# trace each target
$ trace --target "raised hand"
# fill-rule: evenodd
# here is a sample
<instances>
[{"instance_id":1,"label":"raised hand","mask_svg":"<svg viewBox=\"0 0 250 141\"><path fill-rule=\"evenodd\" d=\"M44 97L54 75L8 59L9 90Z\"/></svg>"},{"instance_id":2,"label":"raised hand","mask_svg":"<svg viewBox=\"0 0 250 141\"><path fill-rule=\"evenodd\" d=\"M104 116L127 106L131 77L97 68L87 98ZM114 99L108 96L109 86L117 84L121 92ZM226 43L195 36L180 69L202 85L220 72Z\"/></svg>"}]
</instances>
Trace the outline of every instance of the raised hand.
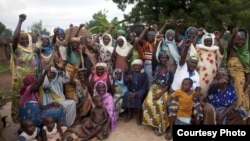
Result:
<instances>
[{"instance_id":1,"label":"raised hand","mask_svg":"<svg viewBox=\"0 0 250 141\"><path fill-rule=\"evenodd\" d=\"M157 43L158 42L162 40L163 36L161 35L157 35L156 38Z\"/></svg>"},{"instance_id":2,"label":"raised hand","mask_svg":"<svg viewBox=\"0 0 250 141\"><path fill-rule=\"evenodd\" d=\"M58 58L57 62L56 60L56 65L60 68L62 69L64 66L63 60L60 58Z\"/></svg>"},{"instance_id":3,"label":"raised hand","mask_svg":"<svg viewBox=\"0 0 250 141\"><path fill-rule=\"evenodd\" d=\"M199 28L197 31L197 35L200 36L203 34L204 29L203 28Z\"/></svg>"},{"instance_id":4,"label":"raised hand","mask_svg":"<svg viewBox=\"0 0 250 141\"><path fill-rule=\"evenodd\" d=\"M144 28L148 30L149 28L149 24L145 24Z\"/></svg>"},{"instance_id":5,"label":"raised hand","mask_svg":"<svg viewBox=\"0 0 250 141\"><path fill-rule=\"evenodd\" d=\"M24 14L20 14L19 17L19 21L23 22L24 21L26 20L26 15Z\"/></svg>"},{"instance_id":6,"label":"raised hand","mask_svg":"<svg viewBox=\"0 0 250 141\"><path fill-rule=\"evenodd\" d=\"M188 39L186 40L184 46L185 44L185 48L189 48L192 42L190 39Z\"/></svg>"},{"instance_id":7,"label":"raised hand","mask_svg":"<svg viewBox=\"0 0 250 141\"><path fill-rule=\"evenodd\" d=\"M85 24L80 24L79 28L81 28L85 26Z\"/></svg>"},{"instance_id":8,"label":"raised hand","mask_svg":"<svg viewBox=\"0 0 250 141\"><path fill-rule=\"evenodd\" d=\"M233 30L233 34L237 34L239 30L238 26L237 28L236 26Z\"/></svg>"},{"instance_id":9,"label":"raised hand","mask_svg":"<svg viewBox=\"0 0 250 141\"><path fill-rule=\"evenodd\" d=\"M220 40L220 37L221 35L219 31L215 31L214 33L215 37L215 40Z\"/></svg>"},{"instance_id":10,"label":"raised hand","mask_svg":"<svg viewBox=\"0 0 250 141\"><path fill-rule=\"evenodd\" d=\"M173 19L167 19L165 23L167 26L171 24L173 21Z\"/></svg>"},{"instance_id":11,"label":"raised hand","mask_svg":"<svg viewBox=\"0 0 250 141\"><path fill-rule=\"evenodd\" d=\"M228 25L224 22L222 23L222 27L225 31L226 30L228 29Z\"/></svg>"},{"instance_id":12,"label":"raised hand","mask_svg":"<svg viewBox=\"0 0 250 141\"><path fill-rule=\"evenodd\" d=\"M176 26L178 27L182 25L184 21L184 19L179 19L178 21L177 19Z\"/></svg>"}]
</instances>

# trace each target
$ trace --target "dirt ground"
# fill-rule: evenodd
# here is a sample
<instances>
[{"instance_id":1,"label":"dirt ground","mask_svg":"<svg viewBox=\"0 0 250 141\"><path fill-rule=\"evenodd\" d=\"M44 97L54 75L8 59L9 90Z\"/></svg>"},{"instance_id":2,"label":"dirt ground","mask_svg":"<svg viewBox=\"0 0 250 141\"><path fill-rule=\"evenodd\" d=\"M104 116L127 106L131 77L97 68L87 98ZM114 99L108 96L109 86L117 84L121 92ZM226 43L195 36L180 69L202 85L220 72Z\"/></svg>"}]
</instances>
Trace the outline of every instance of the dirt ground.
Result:
<instances>
[{"instance_id":1,"label":"dirt ground","mask_svg":"<svg viewBox=\"0 0 250 141\"><path fill-rule=\"evenodd\" d=\"M119 120L116 128L114 132L110 134L110 137L105 141L165 141L164 136L156 136L151 128L147 126L143 125L137 125L135 119L133 119L127 123L125 123L123 119ZM10 113L11 109L11 102L7 102L5 106L3 106L0 110L1 115L3 116L7 115L8 127L4 128L3 133L2 133L6 140L7 141L17 141L17 135L18 137L17 130L19 129L19 125L12 122ZM1 73L0 76L0 88L9 89L11 88L11 73Z\"/></svg>"}]
</instances>

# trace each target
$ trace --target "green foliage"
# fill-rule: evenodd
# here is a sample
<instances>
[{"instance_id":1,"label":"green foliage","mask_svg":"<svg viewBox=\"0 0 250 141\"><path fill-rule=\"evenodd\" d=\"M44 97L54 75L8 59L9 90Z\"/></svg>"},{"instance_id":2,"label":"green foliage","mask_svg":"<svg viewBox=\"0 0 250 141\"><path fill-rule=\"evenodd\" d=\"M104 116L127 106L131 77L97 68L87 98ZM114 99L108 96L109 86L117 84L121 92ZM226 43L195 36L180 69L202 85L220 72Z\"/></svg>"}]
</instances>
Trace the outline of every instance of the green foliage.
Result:
<instances>
[{"instance_id":1,"label":"green foliage","mask_svg":"<svg viewBox=\"0 0 250 141\"><path fill-rule=\"evenodd\" d=\"M11 38L12 36L12 30L7 28L6 27L1 21L0 23L0 35L5 36L3 37Z\"/></svg>"},{"instance_id":2,"label":"green foliage","mask_svg":"<svg viewBox=\"0 0 250 141\"><path fill-rule=\"evenodd\" d=\"M0 36L6 28L4 24L1 22L0 23Z\"/></svg>"},{"instance_id":3,"label":"green foliage","mask_svg":"<svg viewBox=\"0 0 250 141\"><path fill-rule=\"evenodd\" d=\"M12 30L7 28L8 29L5 29L2 33L3 36L8 38L12 38L13 35L11 34L13 33Z\"/></svg>"},{"instance_id":4,"label":"green foliage","mask_svg":"<svg viewBox=\"0 0 250 141\"><path fill-rule=\"evenodd\" d=\"M103 33L113 27L115 27L122 28L118 26L124 22L126 21L124 20L120 21L119 22L117 17L115 17L110 21L107 20L107 18L106 13L109 11L103 10L104 11L99 11L95 14L93 16L93 20L90 21L85 23L85 28L91 32L94 33ZM114 31L110 34L115 35L115 31Z\"/></svg>"},{"instance_id":5,"label":"green foliage","mask_svg":"<svg viewBox=\"0 0 250 141\"><path fill-rule=\"evenodd\" d=\"M93 20L91 20L85 24L86 29L87 29L93 33L97 33L106 31L110 26L108 21L107 18L106 13L108 12L105 10L101 11L99 11L95 14L93 16Z\"/></svg>"},{"instance_id":6,"label":"green foliage","mask_svg":"<svg viewBox=\"0 0 250 141\"><path fill-rule=\"evenodd\" d=\"M0 73L5 73L10 71L10 69L9 64L1 64L0 67Z\"/></svg>"},{"instance_id":7,"label":"green foliage","mask_svg":"<svg viewBox=\"0 0 250 141\"><path fill-rule=\"evenodd\" d=\"M32 24L30 28L31 32L36 34L39 33L43 35L50 35L50 32L45 28L43 28L42 20L38 21L40 22L36 22Z\"/></svg>"},{"instance_id":8,"label":"green foliage","mask_svg":"<svg viewBox=\"0 0 250 141\"><path fill-rule=\"evenodd\" d=\"M223 21L229 25L229 30L231 30L235 27L240 27L250 29L250 22L248 22L250 19L250 0L207 0L209 1L201 0L142 0L113 0L114 4L115 2L121 10L125 10L125 6L129 3L133 3L136 5L129 14L125 15L125 19L130 21L130 23L143 23L147 22L150 24L158 24L159 26L163 25L165 20L169 18L173 18L176 22L177 19L184 19L185 21L183 27L185 29L190 26L199 27L204 27L207 31L212 32L215 30L220 30Z\"/></svg>"}]
</instances>

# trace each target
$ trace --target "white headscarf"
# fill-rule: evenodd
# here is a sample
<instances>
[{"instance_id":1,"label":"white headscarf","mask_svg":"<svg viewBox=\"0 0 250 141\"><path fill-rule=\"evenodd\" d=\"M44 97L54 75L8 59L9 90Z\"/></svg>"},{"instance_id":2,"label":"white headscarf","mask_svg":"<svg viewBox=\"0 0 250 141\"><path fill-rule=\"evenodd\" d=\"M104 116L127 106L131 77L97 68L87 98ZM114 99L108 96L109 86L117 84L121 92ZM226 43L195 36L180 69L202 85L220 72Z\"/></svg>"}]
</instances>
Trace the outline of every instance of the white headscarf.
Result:
<instances>
[{"instance_id":1,"label":"white headscarf","mask_svg":"<svg viewBox=\"0 0 250 141\"><path fill-rule=\"evenodd\" d=\"M123 40L123 45L121 48L117 43L116 49L116 53L120 55L121 56L126 57L132 48L130 45L130 43L129 45L125 37L124 36L120 36L117 38L117 42L120 38L121 39Z\"/></svg>"},{"instance_id":2,"label":"white headscarf","mask_svg":"<svg viewBox=\"0 0 250 141\"><path fill-rule=\"evenodd\" d=\"M100 45L101 43L102 47L105 47L103 48L111 52L112 54L114 47L112 45L112 41L113 39L111 35L109 34L105 34L101 37L100 41ZM110 43L109 41L108 45L105 45L103 42L104 35L105 37L107 35L110 39Z\"/></svg>"},{"instance_id":3,"label":"white headscarf","mask_svg":"<svg viewBox=\"0 0 250 141\"><path fill-rule=\"evenodd\" d=\"M134 61L130 64L133 65L143 65L143 61L140 59L137 59L133 60Z\"/></svg>"}]
</instances>

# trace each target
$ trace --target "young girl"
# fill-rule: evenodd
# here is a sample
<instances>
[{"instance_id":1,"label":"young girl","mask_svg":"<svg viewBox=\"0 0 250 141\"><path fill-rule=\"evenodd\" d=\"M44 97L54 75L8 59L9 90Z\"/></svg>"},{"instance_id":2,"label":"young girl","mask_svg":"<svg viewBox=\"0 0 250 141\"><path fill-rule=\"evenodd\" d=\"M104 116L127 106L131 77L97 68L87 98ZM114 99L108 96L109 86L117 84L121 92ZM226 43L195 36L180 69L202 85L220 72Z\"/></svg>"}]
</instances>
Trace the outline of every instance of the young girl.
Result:
<instances>
[{"instance_id":1,"label":"young girl","mask_svg":"<svg viewBox=\"0 0 250 141\"><path fill-rule=\"evenodd\" d=\"M112 86L113 81L112 83L112 77L108 71L107 70L107 64L103 62L100 62L95 65L95 68L92 73L89 77L89 88L91 96L95 95L95 94L93 90L93 89L96 83L101 80L102 81L104 81L107 85L107 92L108 92L113 95L114 94Z\"/></svg>"},{"instance_id":2,"label":"young girl","mask_svg":"<svg viewBox=\"0 0 250 141\"><path fill-rule=\"evenodd\" d=\"M61 140L62 138L62 141L64 137L63 133L66 131L67 127L62 126L62 127L57 124L52 116L45 116L43 122L44 120L44 125L42 129L43 129L42 132L43 138L47 138L44 140L50 141Z\"/></svg>"},{"instance_id":3,"label":"young girl","mask_svg":"<svg viewBox=\"0 0 250 141\"><path fill-rule=\"evenodd\" d=\"M39 141L41 140L41 136L39 134L40 132L40 128L36 127L35 126L32 121L33 120L26 119L22 121L20 125L22 130L22 132L19 136L17 140L20 141L31 141L35 140Z\"/></svg>"},{"instance_id":4,"label":"young girl","mask_svg":"<svg viewBox=\"0 0 250 141\"><path fill-rule=\"evenodd\" d=\"M123 75L124 74L121 69L115 69L113 73L113 85L115 93L114 93L115 109L117 119L119 118L119 114L125 111L124 110L123 108L122 110L122 104L123 94L127 91L127 87L124 82Z\"/></svg>"}]
</instances>

